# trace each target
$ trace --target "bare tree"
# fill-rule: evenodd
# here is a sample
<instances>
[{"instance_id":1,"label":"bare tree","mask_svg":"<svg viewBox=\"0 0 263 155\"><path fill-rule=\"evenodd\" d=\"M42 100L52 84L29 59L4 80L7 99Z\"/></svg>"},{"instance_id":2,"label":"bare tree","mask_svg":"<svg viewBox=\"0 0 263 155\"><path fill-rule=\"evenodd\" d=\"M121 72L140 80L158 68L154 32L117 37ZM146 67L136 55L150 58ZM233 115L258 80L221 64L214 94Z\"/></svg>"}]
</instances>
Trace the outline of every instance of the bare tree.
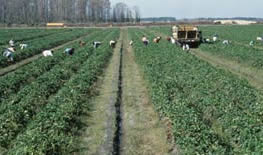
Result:
<instances>
[{"instance_id":1,"label":"bare tree","mask_svg":"<svg viewBox=\"0 0 263 155\"><path fill-rule=\"evenodd\" d=\"M50 22L67 22L72 23L103 22L107 22L111 21L116 22L133 22L134 20L138 22L140 18L140 13L138 7L131 9L124 3L117 3L112 10L110 0L0 0L0 23L5 23L10 24L14 23L23 24L36 24Z\"/></svg>"}]
</instances>

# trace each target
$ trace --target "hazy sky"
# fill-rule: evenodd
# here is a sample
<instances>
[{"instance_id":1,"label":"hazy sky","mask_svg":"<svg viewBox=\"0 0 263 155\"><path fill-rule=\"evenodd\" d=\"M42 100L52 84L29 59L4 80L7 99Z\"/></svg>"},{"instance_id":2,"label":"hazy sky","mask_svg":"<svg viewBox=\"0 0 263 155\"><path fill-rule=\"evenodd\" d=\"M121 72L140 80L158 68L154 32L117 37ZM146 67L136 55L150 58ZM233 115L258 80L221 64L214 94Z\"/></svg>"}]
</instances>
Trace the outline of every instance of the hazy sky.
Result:
<instances>
[{"instance_id":1,"label":"hazy sky","mask_svg":"<svg viewBox=\"0 0 263 155\"><path fill-rule=\"evenodd\" d=\"M140 7L141 13L143 17L153 17L166 16L170 16L178 18L185 18L208 17L241 17L239 16L246 17L259 17L263 18L263 0L110 0L114 4L118 2L124 2L130 6L136 5Z\"/></svg>"}]
</instances>

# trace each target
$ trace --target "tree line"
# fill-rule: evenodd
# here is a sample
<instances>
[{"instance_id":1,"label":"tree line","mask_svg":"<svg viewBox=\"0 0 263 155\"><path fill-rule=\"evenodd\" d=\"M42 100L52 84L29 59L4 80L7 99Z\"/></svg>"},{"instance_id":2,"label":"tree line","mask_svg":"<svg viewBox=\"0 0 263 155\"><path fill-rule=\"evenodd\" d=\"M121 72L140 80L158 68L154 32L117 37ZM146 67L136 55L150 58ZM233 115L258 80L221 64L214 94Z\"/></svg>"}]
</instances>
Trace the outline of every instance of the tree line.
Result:
<instances>
[{"instance_id":1,"label":"tree line","mask_svg":"<svg viewBox=\"0 0 263 155\"><path fill-rule=\"evenodd\" d=\"M140 22L140 12L139 8L135 6L131 8L124 3L118 3L112 6L110 0L0 0L0 23L13 24L29 24L29 25L45 23L52 22L80 23L90 23L123 22Z\"/></svg>"}]
</instances>

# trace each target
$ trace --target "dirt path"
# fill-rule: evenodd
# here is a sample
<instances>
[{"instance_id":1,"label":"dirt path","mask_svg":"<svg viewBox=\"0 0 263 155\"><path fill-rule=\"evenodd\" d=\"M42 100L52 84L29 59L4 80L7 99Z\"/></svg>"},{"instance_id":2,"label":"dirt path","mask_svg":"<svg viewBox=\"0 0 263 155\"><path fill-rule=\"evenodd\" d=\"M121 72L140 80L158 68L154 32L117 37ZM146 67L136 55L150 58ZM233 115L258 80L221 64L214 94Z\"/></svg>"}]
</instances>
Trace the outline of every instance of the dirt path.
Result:
<instances>
[{"instance_id":1,"label":"dirt path","mask_svg":"<svg viewBox=\"0 0 263 155\"><path fill-rule=\"evenodd\" d=\"M123 74L122 115L122 131L123 129L121 148L121 154L130 155L134 154L135 155L141 154L142 155L151 155L155 154L162 155L168 154L171 147L168 142L165 129L158 115L155 111L151 103L145 83L139 70L139 68L135 62L134 54L131 48L128 43L128 34L127 29L124 32L124 38L123 65Z\"/></svg>"},{"instance_id":2,"label":"dirt path","mask_svg":"<svg viewBox=\"0 0 263 155\"><path fill-rule=\"evenodd\" d=\"M115 105L117 101L118 93L119 72L120 60L120 52L122 36L122 32L121 35L112 57L108 66L105 71L104 75L100 79L98 83L97 89L98 95L92 99L91 104L93 106L88 116L84 116L82 119L85 124L89 125L81 135L80 146L80 150L76 154L85 155L90 154L94 154L105 155L110 154L114 151L113 147L114 139L116 128L116 118Z\"/></svg>"},{"instance_id":3,"label":"dirt path","mask_svg":"<svg viewBox=\"0 0 263 155\"><path fill-rule=\"evenodd\" d=\"M80 148L76 154L94 154L105 155L110 154L117 155L122 154L133 155L151 155L155 154L160 155L166 155L172 148L167 139L166 130L162 124L158 115L154 110L153 106L150 101L144 81L137 65L135 62L133 53L131 47L128 46L128 36L127 29L121 29L121 35L109 65L106 69L100 83L97 88L98 94L100 94L90 101L93 106L90 113L86 116L82 118L83 122L88 125L83 133L82 133L80 142Z\"/></svg>"},{"instance_id":4,"label":"dirt path","mask_svg":"<svg viewBox=\"0 0 263 155\"><path fill-rule=\"evenodd\" d=\"M215 55L210 54L206 52L204 52L199 49L194 49L192 53L192 54L216 67L221 68L228 71L232 72L232 73L237 75L242 78L244 78L254 87L260 90L263 90L263 79L260 77L263 77L263 71L261 70L256 69L234 61L225 59Z\"/></svg>"},{"instance_id":5,"label":"dirt path","mask_svg":"<svg viewBox=\"0 0 263 155\"><path fill-rule=\"evenodd\" d=\"M33 56L20 61L14 64L1 69L0 70L0 76L4 75L17 69L20 67L21 67L34 61L38 59L42 56L42 52L41 54L38 54ZM78 38L78 39L73 40L65 43L54 48L50 49L51 50L55 51L60 49L65 46L74 43L72 42L76 42L80 40L81 40L89 35L90 34L87 34L83 36Z\"/></svg>"}]
</instances>

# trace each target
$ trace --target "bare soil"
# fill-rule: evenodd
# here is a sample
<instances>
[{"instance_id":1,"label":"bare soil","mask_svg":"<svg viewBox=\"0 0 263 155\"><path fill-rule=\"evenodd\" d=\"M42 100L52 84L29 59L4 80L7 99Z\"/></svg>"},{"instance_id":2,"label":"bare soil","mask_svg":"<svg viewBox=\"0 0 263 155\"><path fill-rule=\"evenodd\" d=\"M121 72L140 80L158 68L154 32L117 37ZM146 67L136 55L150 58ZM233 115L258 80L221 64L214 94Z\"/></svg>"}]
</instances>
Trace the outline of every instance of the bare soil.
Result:
<instances>
[{"instance_id":1,"label":"bare soil","mask_svg":"<svg viewBox=\"0 0 263 155\"><path fill-rule=\"evenodd\" d=\"M98 95L91 99L90 104L93 106L92 109L89 109L89 115L85 116L82 116L82 122L88 125L81 134L80 138L80 142L79 150L75 154L85 155L90 154L92 155L95 154L103 155L112 154L113 150L113 143L116 129L115 122L116 115L115 108L115 104L117 100L118 92L118 79L119 75L120 55L121 42L122 34L117 44L112 57L108 66L105 70L104 75L100 79L97 86L96 90L98 93Z\"/></svg>"},{"instance_id":2,"label":"bare soil","mask_svg":"<svg viewBox=\"0 0 263 155\"><path fill-rule=\"evenodd\" d=\"M154 109L148 94L147 88L139 68L135 62L134 54L131 47L129 46L127 29L121 29L121 35L109 65L106 69L103 77L101 77L101 82L97 88L99 92L97 96L92 99L91 103L93 106L91 110L87 116L83 116L82 120L87 126L81 135L79 145L80 148L78 152L73 154L97 154L101 155L114 154L126 154L130 155L134 154L139 155L155 155L176 154L171 152L172 146L168 141L167 130L164 122L160 120L158 113ZM116 104L121 95L120 106L120 114L121 120L120 124L116 124L118 114L116 110ZM120 140L118 153L115 149L116 136ZM116 132L116 131L119 126L120 133ZM120 53L122 46L122 54Z\"/></svg>"},{"instance_id":3,"label":"bare soil","mask_svg":"<svg viewBox=\"0 0 263 155\"><path fill-rule=\"evenodd\" d=\"M134 54L131 47L128 43L128 33L126 28L124 31L124 40L123 63L123 88L122 109L123 117L122 123L123 131L121 147L121 154L133 155L151 155L155 154L162 155L168 154L171 149L171 146L167 139L166 130L164 125L161 121L158 114L154 109L148 94L147 88L145 82L137 64L135 63L135 59Z\"/></svg>"}]
</instances>

